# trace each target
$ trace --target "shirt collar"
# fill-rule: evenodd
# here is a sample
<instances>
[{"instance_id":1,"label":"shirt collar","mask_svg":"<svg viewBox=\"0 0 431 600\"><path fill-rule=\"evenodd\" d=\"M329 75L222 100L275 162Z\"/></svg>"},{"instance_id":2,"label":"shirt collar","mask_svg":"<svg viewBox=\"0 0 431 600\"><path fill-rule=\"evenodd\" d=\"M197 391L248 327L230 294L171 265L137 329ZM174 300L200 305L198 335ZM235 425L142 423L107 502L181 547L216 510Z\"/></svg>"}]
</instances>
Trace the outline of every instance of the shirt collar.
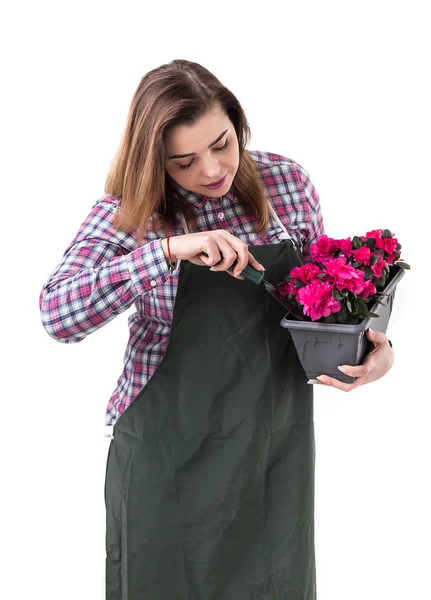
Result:
<instances>
[{"instance_id":1,"label":"shirt collar","mask_svg":"<svg viewBox=\"0 0 431 600\"><path fill-rule=\"evenodd\" d=\"M200 208L209 200L211 201L213 198L209 196L199 194L186 189L179 184L170 176L170 182L175 189L189 202L193 204L196 209ZM233 201L234 195L234 187L233 182L227 193L222 197Z\"/></svg>"}]
</instances>

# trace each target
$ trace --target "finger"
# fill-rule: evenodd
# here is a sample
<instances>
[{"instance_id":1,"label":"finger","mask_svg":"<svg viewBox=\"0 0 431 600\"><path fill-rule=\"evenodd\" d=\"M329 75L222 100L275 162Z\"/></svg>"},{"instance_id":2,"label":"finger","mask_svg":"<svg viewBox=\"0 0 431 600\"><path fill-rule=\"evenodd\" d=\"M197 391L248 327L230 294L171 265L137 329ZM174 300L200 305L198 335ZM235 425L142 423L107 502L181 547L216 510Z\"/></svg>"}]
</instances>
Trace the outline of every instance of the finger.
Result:
<instances>
[{"instance_id":1,"label":"finger","mask_svg":"<svg viewBox=\"0 0 431 600\"><path fill-rule=\"evenodd\" d=\"M358 377L365 376L368 374L369 370L367 365L362 364L360 365L355 366L347 365L341 365L337 367L341 372L349 376L354 377Z\"/></svg>"},{"instance_id":2,"label":"finger","mask_svg":"<svg viewBox=\"0 0 431 600\"><path fill-rule=\"evenodd\" d=\"M203 262L203 258L204 259L208 260L208 257L200 255L188 259L189 261L190 262L198 266L210 266ZM233 277L234 276L232 272L228 270L225 272L227 273ZM245 279L243 276L239 276L235 278L238 279L244 280ZM213 270L217 271L217 268Z\"/></svg>"},{"instance_id":3,"label":"finger","mask_svg":"<svg viewBox=\"0 0 431 600\"><path fill-rule=\"evenodd\" d=\"M235 237L235 242L231 244L238 253L238 262L235 266L235 272L241 272L248 265L249 265L259 271L264 271L265 267L260 263L257 260L249 250L247 244L243 243L240 245L238 245L238 241Z\"/></svg>"},{"instance_id":4,"label":"finger","mask_svg":"<svg viewBox=\"0 0 431 600\"><path fill-rule=\"evenodd\" d=\"M361 382L358 378L353 384L349 384L330 377L326 375L321 375L317 377L317 380L324 384L324 385L331 386L346 392L349 392L361 385Z\"/></svg>"},{"instance_id":5,"label":"finger","mask_svg":"<svg viewBox=\"0 0 431 600\"><path fill-rule=\"evenodd\" d=\"M202 259L202 258L206 258L207 257L202 257L201 259L201 255L197 256L195 256L193 257L188 259L188 261L198 266L209 266L205 264Z\"/></svg>"},{"instance_id":6,"label":"finger","mask_svg":"<svg viewBox=\"0 0 431 600\"><path fill-rule=\"evenodd\" d=\"M236 261L238 256L236 251L232 247L224 238L220 237L214 237L213 239L215 240L218 246L218 250L221 257L220 261L214 265L217 271L225 271L229 269Z\"/></svg>"},{"instance_id":7,"label":"finger","mask_svg":"<svg viewBox=\"0 0 431 600\"><path fill-rule=\"evenodd\" d=\"M224 230L217 230L216 233L223 241L228 243L230 247L234 250L236 254L234 264L232 262L232 272L240 274L246 267L248 265L249 261L248 245L244 242L230 233Z\"/></svg>"},{"instance_id":8,"label":"finger","mask_svg":"<svg viewBox=\"0 0 431 600\"><path fill-rule=\"evenodd\" d=\"M253 267L259 271L264 271L265 269L265 267L255 259L255 258L249 251L248 253L248 263Z\"/></svg>"},{"instance_id":9,"label":"finger","mask_svg":"<svg viewBox=\"0 0 431 600\"><path fill-rule=\"evenodd\" d=\"M239 240L235 240L235 242L232 246L236 253L237 253L237 257L236 261L232 266L232 271L235 276L239 277L248 264L249 260L249 255L248 248L247 244Z\"/></svg>"},{"instance_id":10,"label":"finger","mask_svg":"<svg viewBox=\"0 0 431 600\"><path fill-rule=\"evenodd\" d=\"M217 242L213 238L211 235L205 241L202 246L201 251L206 254L200 254L195 258L199 258L202 261L204 265L211 267L220 262L222 258L219 249Z\"/></svg>"},{"instance_id":11,"label":"finger","mask_svg":"<svg viewBox=\"0 0 431 600\"><path fill-rule=\"evenodd\" d=\"M377 345L381 345L386 344L388 340L387 336L383 333L376 330L372 330L370 327L366 332L367 338Z\"/></svg>"},{"instance_id":12,"label":"finger","mask_svg":"<svg viewBox=\"0 0 431 600\"><path fill-rule=\"evenodd\" d=\"M234 273L230 270L229 269L225 271L227 274L236 279L245 280L245 278L244 277L240 275L236 276L235 277Z\"/></svg>"}]
</instances>

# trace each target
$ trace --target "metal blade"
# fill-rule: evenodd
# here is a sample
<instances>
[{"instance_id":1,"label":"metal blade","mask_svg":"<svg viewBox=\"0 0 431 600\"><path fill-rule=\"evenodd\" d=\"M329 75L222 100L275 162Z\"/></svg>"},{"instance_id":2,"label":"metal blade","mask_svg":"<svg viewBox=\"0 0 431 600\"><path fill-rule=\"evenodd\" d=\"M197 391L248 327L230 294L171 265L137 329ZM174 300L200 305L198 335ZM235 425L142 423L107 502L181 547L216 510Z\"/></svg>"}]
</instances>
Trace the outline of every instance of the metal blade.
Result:
<instances>
[{"instance_id":1,"label":"metal blade","mask_svg":"<svg viewBox=\"0 0 431 600\"><path fill-rule=\"evenodd\" d=\"M294 316L297 320L304 320L304 316L300 314L294 306L277 291L276 287L267 280L263 279L263 283L267 291Z\"/></svg>"}]
</instances>

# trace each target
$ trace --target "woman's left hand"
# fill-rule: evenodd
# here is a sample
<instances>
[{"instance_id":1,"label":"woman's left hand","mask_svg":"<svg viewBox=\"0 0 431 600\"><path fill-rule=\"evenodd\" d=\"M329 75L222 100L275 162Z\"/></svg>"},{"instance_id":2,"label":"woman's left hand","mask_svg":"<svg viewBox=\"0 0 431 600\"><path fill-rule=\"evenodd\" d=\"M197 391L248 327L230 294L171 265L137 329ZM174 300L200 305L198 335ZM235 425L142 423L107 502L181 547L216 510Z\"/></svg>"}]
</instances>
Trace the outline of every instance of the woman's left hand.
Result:
<instances>
[{"instance_id":1,"label":"woman's left hand","mask_svg":"<svg viewBox=\"0 0 431 600\"><path fill-rule=\"evenodd\" d=\"M344 374L358 378L351 384L346 383L325 375L318 376L317 380L311 380L313 382L335 387L345 392L349 392L360 386L377 380L384 376L393 366L395 357L395 353L389 344L386 335L380 332L369 329L366 332L367 338L374 343L374 347L366 356L362 364L357 366L341 365Z\"/></svg>"}]
</instances>

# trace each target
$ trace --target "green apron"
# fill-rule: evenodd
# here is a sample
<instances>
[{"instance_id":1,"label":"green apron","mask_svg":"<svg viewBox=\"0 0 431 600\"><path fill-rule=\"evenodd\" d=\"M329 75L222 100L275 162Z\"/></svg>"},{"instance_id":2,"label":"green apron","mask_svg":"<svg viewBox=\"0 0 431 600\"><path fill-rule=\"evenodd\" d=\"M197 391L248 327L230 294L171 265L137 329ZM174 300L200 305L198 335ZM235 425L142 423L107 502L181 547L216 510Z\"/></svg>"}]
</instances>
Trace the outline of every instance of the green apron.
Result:
<instances>
[{"instance_id":1,"label":"green apron","mask_svg":"<svg viewBox=\"0 0 431 600\"><path fill-rule=\"evenodd\" d=\"M182 261L172 326L166 353L155 374L115 423L107 460L105 490L106 516L106 600L316 600L314 530L314 483L315 449L313 413L313 387L308 385L289 332L279 324L286 311L262 286ZM301 255L291 238L278 244L248 247L251 253L265 266L267 279L276 285L292 267L304 263Z\"/></svg>"}]
</instances>

